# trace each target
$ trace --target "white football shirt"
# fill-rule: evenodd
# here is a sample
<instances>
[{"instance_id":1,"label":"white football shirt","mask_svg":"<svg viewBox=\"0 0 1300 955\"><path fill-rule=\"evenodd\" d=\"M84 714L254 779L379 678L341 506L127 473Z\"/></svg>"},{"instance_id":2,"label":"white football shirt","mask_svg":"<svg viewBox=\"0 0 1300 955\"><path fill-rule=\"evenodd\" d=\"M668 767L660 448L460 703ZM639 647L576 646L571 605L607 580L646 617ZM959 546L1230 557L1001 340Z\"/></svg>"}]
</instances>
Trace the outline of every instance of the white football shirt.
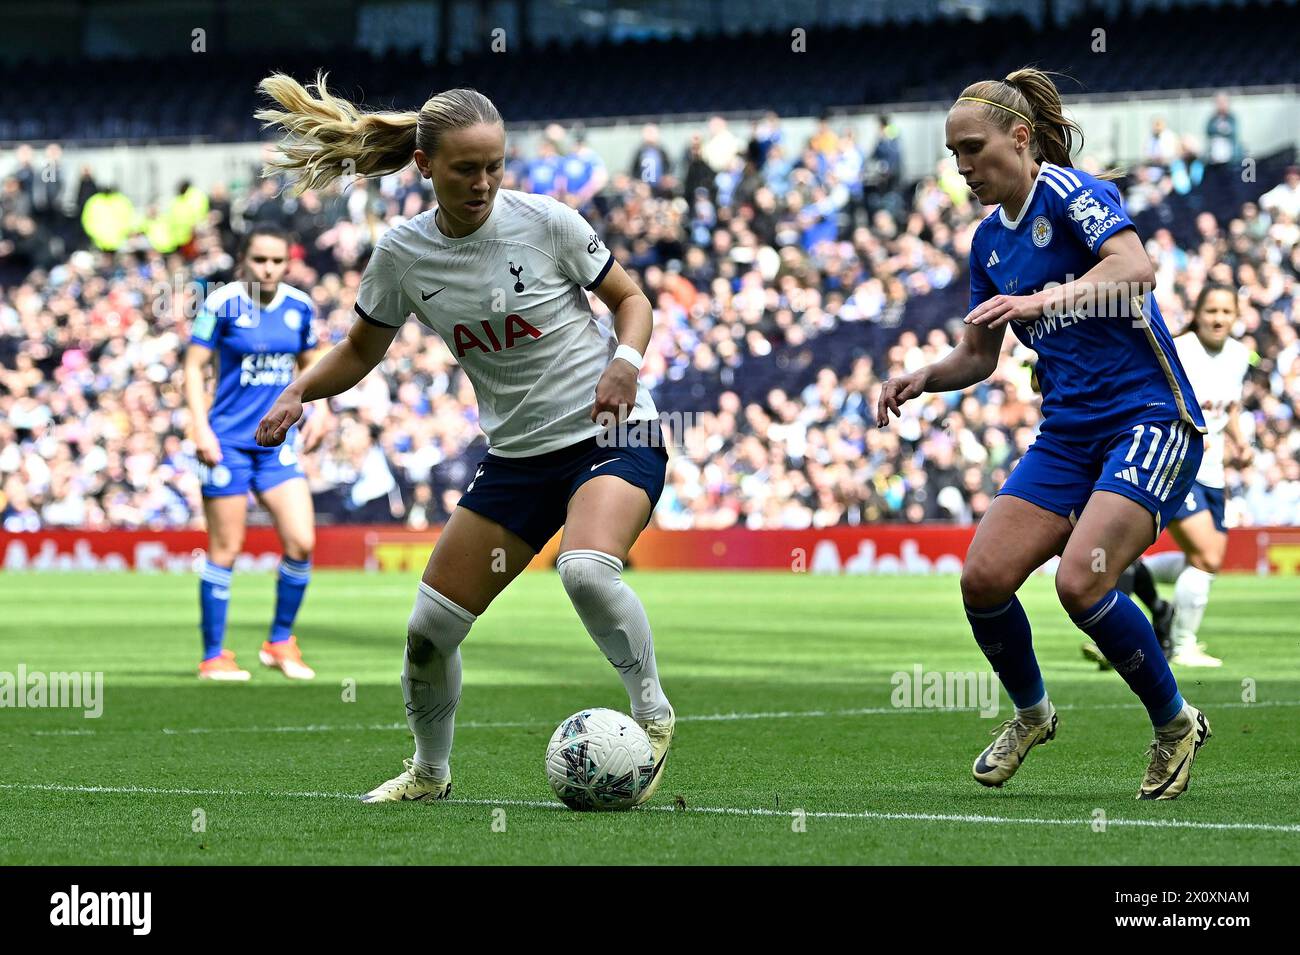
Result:
<instances>
[{"instance_id":1,"label":"white football shirt","mask_svg":"<svg viewBox=\"0 0 1300 955\"><path fill-rule=\"evenodd\" d=\"M551 197L499 189L489 216L473 234L451 239L436 226L433 209L390 229L377 243L359 286L356 309L366 320L386 326L401 326L410 314L443 338L471 381L478 402L480 423L493 453L505 457L532 456L572 445L603 432L590 418L597 384L619 344L611 322L596 319L583 289L594 290L606 276L614 258L581 215ZM658 413L647 388L640 383L628 421L654 420Z\"/></svg>"},{"instance_id":2,"label":"white football shirt","mask_svg":"<svg viewBox=\"0 0 1300 955\"><path fill-rule=\"evenodd\" d=\"M1203 412L1207 428L1205 451L1196 479L1198 483L1215 488L1225 487L1224 461L1225 441L1224 433L1229 420L1229 406L1242 403L1244 381L1249 369L1249 351L1238 341L1229 337L1217 353L1208 352L1194 331L1174 337L1176 349Z\"/></svg>"}]
</instances>

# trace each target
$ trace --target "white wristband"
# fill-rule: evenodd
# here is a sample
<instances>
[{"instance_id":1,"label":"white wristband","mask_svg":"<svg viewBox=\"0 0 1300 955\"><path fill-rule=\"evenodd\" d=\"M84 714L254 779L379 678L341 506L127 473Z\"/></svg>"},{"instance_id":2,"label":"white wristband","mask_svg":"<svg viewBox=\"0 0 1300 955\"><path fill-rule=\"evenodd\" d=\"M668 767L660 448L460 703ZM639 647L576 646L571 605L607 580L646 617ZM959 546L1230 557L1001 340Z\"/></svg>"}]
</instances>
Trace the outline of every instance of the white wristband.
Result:
<instances>
[{"instance_id":1,"label":"white wristband","mask_svg":"<svg viewBox=\"0 0 1300 955\"><path fill-rule=\"evenodd\" d=\"M625 344L620 344L615 351L612 359L622 359L630 363L639 371L642 369L644 361L643 356L632 347Z\"/></svg>"}]
</instances>

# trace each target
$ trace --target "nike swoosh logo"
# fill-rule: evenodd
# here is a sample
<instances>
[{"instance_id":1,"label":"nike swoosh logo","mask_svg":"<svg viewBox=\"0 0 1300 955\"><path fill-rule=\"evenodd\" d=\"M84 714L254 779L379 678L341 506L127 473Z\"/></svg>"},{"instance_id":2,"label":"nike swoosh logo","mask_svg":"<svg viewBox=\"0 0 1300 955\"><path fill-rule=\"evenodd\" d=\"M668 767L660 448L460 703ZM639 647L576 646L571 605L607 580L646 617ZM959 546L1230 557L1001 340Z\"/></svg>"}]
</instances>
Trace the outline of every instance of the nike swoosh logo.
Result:
<instances>
[{"instance_id":1,"label":"nike swoosh logo","mask_svg":"<svg viewBox=\"0 0 1300 955\"><path fill-rule=\"evenodd\" d=\"M610 459L591 466L590 470L593 471L602 466L609 463L613 463L619 459Z\"/></svg>"},{"instance_id":2,"label":"nike swoosh logo","mask_svg":"<svg viewBox=\"0 0 1300 955\"><path fill-rule=\"evenodd\" d=\"M438 294L447 287L442 288L430 293L421 292L422 301L427 301Z\"/></svg>"},{"instance_id":3,"label":"nike swoosh logo","mask_svg":"<svg viewBox=\"0 0 1300 955\"><path fill-rule=\"evenodd\" d=\"M217 589L213 588L212 594L216 599L225 600L230 598L230 591L227 589Z\"/></svg>"},{"instance_id":4,"label":"nike swoosh logo","mask_svg":"<svg viewBox=\"0 0 1300 955\"><path fill-rule=\"evenodd\" d=\"M656 764L651 777L652 782L657 777L663 766L666 760L667 752L666 750Z\"/></svg>"},{"instance_id":5,"label":"nike swoosh logo","mask_svg":"<svg viewBox=\"0 0 1300 955\"><path fill-rule=\"evenodd\" d=\"M1177 768L1170 775L1163 784L1145 794L1143 798L1148 799L1158 799L1172 784L1178 777L1187 761L1188 757L1184 756L1183 760L1179 763Z\"/></svg>"}]
</instances>

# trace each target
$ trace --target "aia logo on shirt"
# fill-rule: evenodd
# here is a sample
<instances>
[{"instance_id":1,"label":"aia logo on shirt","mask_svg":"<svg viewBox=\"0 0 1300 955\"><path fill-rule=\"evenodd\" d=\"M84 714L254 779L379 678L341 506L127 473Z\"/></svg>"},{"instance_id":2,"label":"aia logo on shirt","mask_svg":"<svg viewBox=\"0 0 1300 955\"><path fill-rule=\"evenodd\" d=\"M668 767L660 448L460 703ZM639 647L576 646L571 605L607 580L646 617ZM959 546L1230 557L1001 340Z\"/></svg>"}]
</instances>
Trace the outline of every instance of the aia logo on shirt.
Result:
<instances>
[{"instance_id":1,"label":"aia logo on shirt","mask_svg":"<svg viewBox=\"0 0 1300 955\"><path fill-rule=\"evenodd\" d=\"M480 338L468 324L455 324L453 331L453 341L456 358L462 358L470 349L480 349L486 354L500 351L512 347L524 339L532 340L542 337L542 332L517 314L511 314L506 317L504 333L504 345L488 319L479 322L483 338Z\"/></svg>"}]
</instances>

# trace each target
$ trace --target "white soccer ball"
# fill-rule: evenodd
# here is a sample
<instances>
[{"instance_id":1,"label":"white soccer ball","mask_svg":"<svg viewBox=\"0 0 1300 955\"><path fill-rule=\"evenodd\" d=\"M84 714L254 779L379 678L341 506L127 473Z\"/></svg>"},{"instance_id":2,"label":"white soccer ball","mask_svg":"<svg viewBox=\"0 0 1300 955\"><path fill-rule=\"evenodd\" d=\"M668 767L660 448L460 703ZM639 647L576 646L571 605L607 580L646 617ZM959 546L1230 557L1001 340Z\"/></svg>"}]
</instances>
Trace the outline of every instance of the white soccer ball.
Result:
<instances>
[{"instance_id":1,"label":"white soccer ball","mask_svg":"<svg viewBox=\"0 0 1300 955\"><path fill-rule=\"evenodd\" d=\"M548 780L559 799L570 808L579 811L630 809L653 778L655 766L653 749L647 734L630 716L606 708L591 708L576 713L560 723L547 746L546 769Z\"/></svg>"}]
</instances>

